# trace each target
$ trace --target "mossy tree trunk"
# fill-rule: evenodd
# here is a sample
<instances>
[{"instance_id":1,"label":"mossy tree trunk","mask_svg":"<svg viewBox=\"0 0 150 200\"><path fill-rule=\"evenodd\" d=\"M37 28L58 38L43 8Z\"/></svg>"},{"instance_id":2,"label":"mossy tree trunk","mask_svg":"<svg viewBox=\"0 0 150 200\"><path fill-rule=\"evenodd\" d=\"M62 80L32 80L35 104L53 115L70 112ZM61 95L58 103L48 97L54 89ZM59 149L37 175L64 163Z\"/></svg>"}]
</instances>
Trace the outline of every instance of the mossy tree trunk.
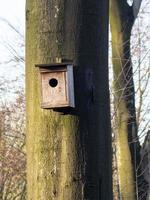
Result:
<instances>
[{"instance_id":1,"label":"mossy tree trunk","mask_svg":"<svg viewBox=\"0 0 150 200\"><path fill-rule=\"evenodd\" d=\"M102 1L95 0L91 1L83 0L57 0L53 1L47 0L27 0L26 9L26 94L27 126L27 186L28 200L50 200L54 199L61 200L79 200L83 199L96 200L102 199L107 200L112 199L111 186L111 140L110 127L109 104L108 73L108 0ZM76 105L75 109L64 109L62 113L52 110L41 109L40 104L39 73L34 64L54 62L56 57L71 60L75 63L75 99Z\"/></svg>"},{"instance_id":2,"label":"mossy tree trunk","mask_svg":"<svg viewBox=\"0 0 150 200\"><path fill-rule=\"evenodd\" d=\"M131 31L139 10L141 2L141 0L134 0L133 5L129 6L126 0L111 0L110 9L110 22L112 37L112 57L114 80L114 93L115 115L115 119L116 125L114 129L116 136L117 160L119 181L120 199L127 200L132 200L136 199L141 192L140 189L142 189L141 182L142 177L137 178L140 173L140 167L138 166L140 162L140 148L138 139L137 134L136 115L135 106L135 92L134 87L132 65L131 61L130 44Z\"/></svg>"}]
</instances>

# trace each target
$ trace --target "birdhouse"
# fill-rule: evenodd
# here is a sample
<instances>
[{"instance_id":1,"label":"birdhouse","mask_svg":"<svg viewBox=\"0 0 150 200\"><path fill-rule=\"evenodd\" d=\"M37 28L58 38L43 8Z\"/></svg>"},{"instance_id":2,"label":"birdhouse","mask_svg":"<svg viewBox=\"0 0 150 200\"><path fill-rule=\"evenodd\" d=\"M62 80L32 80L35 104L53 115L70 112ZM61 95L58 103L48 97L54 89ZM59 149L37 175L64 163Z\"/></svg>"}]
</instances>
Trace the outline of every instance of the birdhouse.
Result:
<instances>
[{"instance_id":1,"label":"birdhouse","mask_svg":"<svg viewBox=\"0 0 150 200\"><path fill-rule=\"evenodd\" d=\"M75 107L74 96L74 89L73 70L73 65L69 63L56 63L52 64L39 64L35 66L39 67L40 77L41 97L41 107L44 108L56 108L71 107Z\"/></svg>"}]
</instances>

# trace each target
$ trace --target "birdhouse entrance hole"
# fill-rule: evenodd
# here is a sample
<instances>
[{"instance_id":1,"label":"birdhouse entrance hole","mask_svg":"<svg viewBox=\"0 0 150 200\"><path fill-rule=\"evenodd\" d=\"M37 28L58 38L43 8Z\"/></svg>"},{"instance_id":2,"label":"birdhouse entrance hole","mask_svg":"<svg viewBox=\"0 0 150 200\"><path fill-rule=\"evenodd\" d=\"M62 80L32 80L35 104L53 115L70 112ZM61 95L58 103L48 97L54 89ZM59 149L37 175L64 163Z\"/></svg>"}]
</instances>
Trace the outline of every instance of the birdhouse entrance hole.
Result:
<instances>
[{"instance_id":1,"label":"birdhouse entrance hole","mask_svg":"<svg viewBox=\"0 0 150 200\"><path fill-rule=\"evenodd\" d=\"M54 78L53 78L49 80L49 85L52 87L56 87L58 84L58 80Z\"/></svg>"}]
</instances>

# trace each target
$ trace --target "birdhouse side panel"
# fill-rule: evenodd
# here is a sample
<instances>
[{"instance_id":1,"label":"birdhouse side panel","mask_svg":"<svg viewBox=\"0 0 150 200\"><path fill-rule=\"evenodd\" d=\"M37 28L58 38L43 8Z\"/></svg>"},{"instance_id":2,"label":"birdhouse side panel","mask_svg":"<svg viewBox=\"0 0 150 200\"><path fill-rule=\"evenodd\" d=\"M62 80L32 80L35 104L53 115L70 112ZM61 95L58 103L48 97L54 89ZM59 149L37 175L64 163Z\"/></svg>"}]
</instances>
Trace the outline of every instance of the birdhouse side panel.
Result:
<instances>
[{"instance_id":1,"label":"birdhouse side panel","mask_svg":"<svg viewBox=\"0 0 150 200\"><path fill-rule=\"evenodd\" d=\"M75 107L75 103L74 90L74 83L73 70L73 66L72 65L68 65L67 68L67 78L68 86L67 84L68 88L69 99L69 103L70 107Z\"/></svg>"}]
</instances>

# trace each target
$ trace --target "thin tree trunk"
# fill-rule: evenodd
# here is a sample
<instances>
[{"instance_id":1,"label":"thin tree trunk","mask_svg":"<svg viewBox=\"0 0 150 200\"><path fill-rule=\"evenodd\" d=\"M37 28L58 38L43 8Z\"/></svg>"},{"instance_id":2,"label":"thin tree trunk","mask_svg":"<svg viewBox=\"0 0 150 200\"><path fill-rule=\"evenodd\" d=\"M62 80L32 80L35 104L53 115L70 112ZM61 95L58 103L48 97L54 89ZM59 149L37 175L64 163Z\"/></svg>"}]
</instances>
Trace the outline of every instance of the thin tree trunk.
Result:
<instances>
[{"instance_id":1,"label":"thin tree trunk","mask_svg":"<svg viewBox=\"0 0 150 200\"><path fill-rule=\"evenodd\" d=\"M139 164L140 162L140 147L137 134L136 114L135 109L135 94L132 68L130 48L130 42L131 32L136 16L134 16L133 7L128 5L127 1L121 0L111 0L110 13L110 21L112 37L112 56L114 79L114 100L116 115L115 113L115 118L116 126L114 130L116 134L117 161L119 181L120 199L127 200L133 200L139 196L143 188L142 184L143 178L137 175L141 173Z\"/></svg>"},{"instance_id":2,"label":"thin tree trunk","mask_svg":"<svg viewBox=\"0 0 150 200\"><path fill-rule=\"evenodd\" d=\"M111 186L111 139L110 128L109 105L108 74L108 65L107 61L108 55L108 1L62 0L49 1L47 0L27 0L26 11L26 84L27 131L27 160L28 200L49 200L53 199L62 200L78 200L82 199L97 200L101 199L106 200L112 199ZM55 62L56 57L68 60L72 60L75 64L75 97L76 109L64 109L59 112L52 110L40 109L40 95L38 71L34 64Z\"/></svg>"}]
</instances>

